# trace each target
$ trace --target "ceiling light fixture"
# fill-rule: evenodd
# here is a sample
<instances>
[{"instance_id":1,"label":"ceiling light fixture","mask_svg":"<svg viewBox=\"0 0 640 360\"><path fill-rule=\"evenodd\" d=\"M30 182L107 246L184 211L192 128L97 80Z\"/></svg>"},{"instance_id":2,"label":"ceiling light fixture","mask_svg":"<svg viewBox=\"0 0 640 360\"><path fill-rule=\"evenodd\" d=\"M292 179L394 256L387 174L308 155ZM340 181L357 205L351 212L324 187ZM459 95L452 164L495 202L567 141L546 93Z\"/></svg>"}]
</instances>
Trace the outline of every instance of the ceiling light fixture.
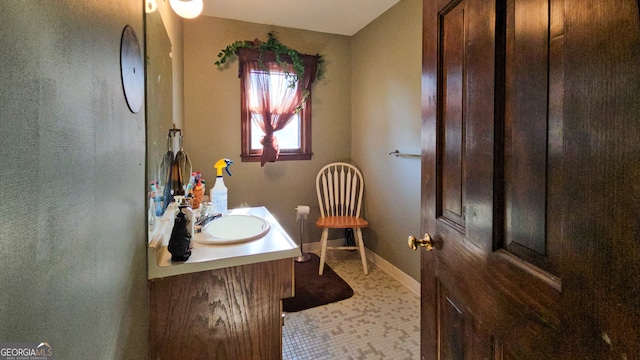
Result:
<instances>
[{"instance_id":1,"label":"ceiling light fixture","mask_svg":"<svg viewBox=\"0 0 640 360\"><path fill-rule=\"evenodd\" d=\"M173 10L180 16L187 19L192 19L200 15L203 9L203 0L170 0L170 4Z\"/></svg>"}]
</instances>

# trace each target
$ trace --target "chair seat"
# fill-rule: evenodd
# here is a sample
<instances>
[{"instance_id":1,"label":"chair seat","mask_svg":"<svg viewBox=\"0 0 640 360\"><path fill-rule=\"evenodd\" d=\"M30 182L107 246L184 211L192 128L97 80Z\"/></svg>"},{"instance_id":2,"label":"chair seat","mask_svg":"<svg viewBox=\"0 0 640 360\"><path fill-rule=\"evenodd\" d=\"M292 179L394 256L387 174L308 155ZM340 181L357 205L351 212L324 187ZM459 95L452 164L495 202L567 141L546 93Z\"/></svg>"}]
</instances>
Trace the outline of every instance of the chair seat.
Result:
<instances>
[{"instance_id":1,"label":"chair seat","mask_svg":"<svg viewBox=\"0 0 640 360\"><path fill-rule=\"evenodd\" d=\"M316 223L317 226L321 228L335 228L339 229L350 228L364 228L368 226L368 221L364 219L359 217L345 216L333 216L329 217L319 218Z\"/></svg>"}]
</instances>

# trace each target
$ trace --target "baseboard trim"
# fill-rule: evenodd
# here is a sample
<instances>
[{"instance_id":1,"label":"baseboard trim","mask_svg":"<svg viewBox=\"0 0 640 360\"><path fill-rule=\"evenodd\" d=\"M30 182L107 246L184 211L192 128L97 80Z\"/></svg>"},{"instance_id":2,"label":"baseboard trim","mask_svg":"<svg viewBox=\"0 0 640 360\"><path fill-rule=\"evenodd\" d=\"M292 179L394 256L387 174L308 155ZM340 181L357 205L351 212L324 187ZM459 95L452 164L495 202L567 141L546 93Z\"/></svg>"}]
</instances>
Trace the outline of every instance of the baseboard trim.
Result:
<instances>
[{"instance_id":1,"label":"baseboard trim","mask_svg":"<svg viewBox=\"0 0 640 360\"><path fill-rule=\"evenodd\" d=\"M417 281L392 264L369 249L366 250L367 259L371 262L394 278L406 287L417 296L420 297L421 291L421 286L419 281Z\"/></svg>"},{"instance_id":2,"label":"baseboard trim","mask_svg":"<svg viewBox=\"0 0 640 360\"><path fill-rule=\"evenodd\" d=\"M418 297L420 297L420 282L414 279L374 252L366 248L366 252L367 260L391 276L402 284ZM320 253L320 242L304 243L303 246L303 251L305 252ZM340 246L344 244L345 239L334 239L332 240L328 240L327 246Z\"/></svg>"}]
</instances>

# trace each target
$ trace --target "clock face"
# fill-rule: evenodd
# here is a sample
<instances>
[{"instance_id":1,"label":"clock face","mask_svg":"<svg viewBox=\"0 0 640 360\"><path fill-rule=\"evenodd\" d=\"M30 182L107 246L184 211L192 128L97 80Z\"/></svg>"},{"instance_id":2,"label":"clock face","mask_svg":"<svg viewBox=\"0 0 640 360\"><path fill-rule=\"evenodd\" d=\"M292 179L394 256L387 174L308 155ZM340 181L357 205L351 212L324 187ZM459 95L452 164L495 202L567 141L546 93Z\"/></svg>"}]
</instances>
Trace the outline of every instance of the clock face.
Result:
<instances>
[{"instance_id":1,"label":"clock face","mask_svg":"<svg viewBox=\"0 0 640 360\"><path fill-rule=\"evenodd\" d=\"M121 52L120 57L121 73L124 95L129 108L134 113L138 113L142 106L144 98L144 69L142 53L139 42L134 29L130 25L126 25L123 31L121 41Z\"/></svg>"}]
</instances>

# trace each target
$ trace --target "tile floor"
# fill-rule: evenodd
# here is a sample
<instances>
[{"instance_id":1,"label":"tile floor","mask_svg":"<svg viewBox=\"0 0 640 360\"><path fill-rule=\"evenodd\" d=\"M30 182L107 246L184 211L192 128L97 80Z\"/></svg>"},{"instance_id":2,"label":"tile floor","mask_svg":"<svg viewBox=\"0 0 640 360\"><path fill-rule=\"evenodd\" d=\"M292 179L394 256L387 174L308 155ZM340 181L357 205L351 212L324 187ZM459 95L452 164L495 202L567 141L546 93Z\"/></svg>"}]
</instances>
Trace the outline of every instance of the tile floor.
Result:
<instances>
[{"instance_id":1,"label":"tile floor","mask_svg":"<svg viewBox=\"0 0 640 360\"><path fill-rule=\"evenodd\" d=\"M403 285L382 270L369 263L369 275L364 275L358 253L347 251L330 251L327 255L327 262L354 290L354 296L342 301L293 313L286 313L283 331L283 360L314 360L325 359L329 360L400 359L419 359L420 327L420 299Z\"/></svg>"}]
</instances>

